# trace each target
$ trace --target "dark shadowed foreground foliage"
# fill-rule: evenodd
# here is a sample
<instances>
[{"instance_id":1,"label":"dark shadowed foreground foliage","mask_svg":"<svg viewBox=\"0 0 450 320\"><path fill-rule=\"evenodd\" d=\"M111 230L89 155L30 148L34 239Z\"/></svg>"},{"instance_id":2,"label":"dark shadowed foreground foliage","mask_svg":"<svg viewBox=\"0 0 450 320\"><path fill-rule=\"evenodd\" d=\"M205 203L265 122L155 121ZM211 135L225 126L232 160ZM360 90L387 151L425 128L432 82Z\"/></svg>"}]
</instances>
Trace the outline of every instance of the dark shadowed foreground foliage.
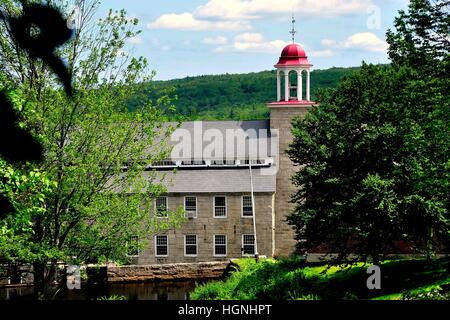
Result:
<instances>
[{"instance_id":1,"label":"dark shadowed foreground foliage","mask_svg":"<svg viewBox=\"0 0 450 320\"><path fill-rule=\"evenodd\" d=\"M297 258L293 258L286 260L263 260L257 263L252 259L237 260L238 271L234 271L229 278L223 281L213 282L200 286L190 295L193 300L251 300L255 299L288 300L294 299L307 300L336 299L407 299L426 298L431 292L436 299L441 295L448 298L450 287L450 262L449 258L434 260L430 263L424 260L387 261L381 264L381 272L382 278L381 285L382 289L373 291L367 289L366 282L369 276L366 272L369 264L358 263L350 267L339 266L329 267L322 265L307 264Z\"/></svg>"}]
</instances>

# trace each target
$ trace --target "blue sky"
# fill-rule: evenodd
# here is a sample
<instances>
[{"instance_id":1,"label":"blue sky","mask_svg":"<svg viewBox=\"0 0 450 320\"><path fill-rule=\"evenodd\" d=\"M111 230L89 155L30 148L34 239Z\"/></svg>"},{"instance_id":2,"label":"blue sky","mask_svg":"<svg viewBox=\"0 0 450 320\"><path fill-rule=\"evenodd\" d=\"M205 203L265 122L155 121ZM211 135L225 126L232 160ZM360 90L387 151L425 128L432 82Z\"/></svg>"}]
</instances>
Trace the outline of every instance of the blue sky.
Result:
<instances>
[{"instance_id":1,"label":"blue sky","mask_svg":"<svg viewBox=\"0 0 450 320\"><path fill-rule=\"evenodd\" d=\"M139 28L143 31L138 38L132 39L127 45L126 51L134 55L148 57L151 68L157 71L156 79L162 80L207 74L240 73L253 72L273 69L283 46L290 42L291 14L295 12L297 33L296 39L305 49L310 61L316 69L323 69L335 66L359 66L363 60L372 63L388 63L385 39L386 29L391 28L398 10L406 8L408 0L164 0L103 0L98 14L105 14L109 8L126 10L129 16L140 20Z\"/></svg>"}]
</instances>

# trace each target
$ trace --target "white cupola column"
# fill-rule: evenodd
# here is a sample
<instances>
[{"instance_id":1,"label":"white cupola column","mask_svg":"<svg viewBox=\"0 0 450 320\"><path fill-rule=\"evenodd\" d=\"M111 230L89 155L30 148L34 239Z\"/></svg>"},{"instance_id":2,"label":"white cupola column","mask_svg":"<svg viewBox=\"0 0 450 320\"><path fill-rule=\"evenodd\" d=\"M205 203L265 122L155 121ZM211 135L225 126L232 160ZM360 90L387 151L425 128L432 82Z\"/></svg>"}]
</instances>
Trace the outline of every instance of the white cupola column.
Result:
<instances>
[{"instance_id":1,"label":"white cupola column","mask_svg":"<svg viewBox=\"0 0 450 320\"><path fill-rule=\"evenodd\" d=\"M307 70L307 94L306 92L307 96L307 101L311 101L310 92L310 70Z\"/></svg>"},{"instance_id":2,"label":"white cupola column","mask_svg":"<svg viewBox=\"0 0 450 320\"><path fill-rule=\"evenodd\" d=\"M278 102L281 101L281 78L280 71L277 71L277 100Z\"/></svg>"},{"instance_id":3,"label":"white cupola column","mask_svg":"<svg viewBox=\"0 0 450 320\"><path fill-rule=\"evenodd\" d=\"M303 81L302 70L298 70L297 73L298 77L297 86L297 99L300 101L304 100L303 99Z\"/></svg>"},{"instance_id":4,"label":"white cupola column","mask_svg":"<svg viewBox=\"0 0 450 320\"><path fill-rule=\"evenodd\" d=\"M289 80L289 73L287 69L285 72L284 70L285 74L285 100L286 102L289 101L290 96L290 92L289 85L290 87Z\"/></svg>"}]
</instances>

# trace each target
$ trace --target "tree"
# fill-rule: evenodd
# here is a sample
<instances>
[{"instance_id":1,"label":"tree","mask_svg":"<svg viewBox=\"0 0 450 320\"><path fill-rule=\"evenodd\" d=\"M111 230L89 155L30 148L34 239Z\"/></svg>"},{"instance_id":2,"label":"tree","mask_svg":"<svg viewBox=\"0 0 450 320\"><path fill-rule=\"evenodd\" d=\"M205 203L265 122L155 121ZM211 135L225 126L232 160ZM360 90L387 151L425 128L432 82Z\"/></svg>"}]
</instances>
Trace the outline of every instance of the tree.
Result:
<instances>
[{"instance_id":1,"label":"tree","mask_svg":"<svg viewBox=\"0 0 450 320\"><path fill-rule=\"evenodd\" d=\"M392 66L373 66L364 64L361 70L343 80L337 89L322 91L319 106L314 108L304 119L296 119L293 124L294 140L289 150L290 159L302 168L293 176L293 183L299 188L293 198L296 208L288 220L295 228L299 248L309 249L326 244L328 251L340 253L335 262L340 262L348 258L350 253L360 254L358 258L364 260L371 257L376 263L384 253L391 252L396 241L403 240L419 252L431 253L450 239L449 195L449 161L450 147L449 130L450 126L448 89L449 79L443 76L448 70L449 39L438 45L427 38L432 35L438 39L437 31L449 30L449 19L441 19L442 15L436 13L445 7L441 0L432 4L428 1L418 0L411 2L408 13L401 12L395 24L397 30L388 33ZM416 19L422 21L426 15L426 23L419 23Z\"/></svg>"},{"instance_id":2,"label":"tree","mask_svg":"<svg viewBox=\"0 0 450 320\"><path fill-rule=\"evenodd\" d=\"M389 55L395 67L406 66L410 66L414 69L420 72L420 77L434 76L441 78L445 77L449 67L449 54L450 40L448 36L450 32L449 14L450 8L450 1L446 0L415 0L410 3L408 12L401 10L398 17L394 20L395 32L389 29L387 35L387 40L389 44Z\"/></svg>"},{"instance_id":3,"label":"tree","mask_svg":"<svg viewBox=\"0 0 450 320\"><path fill-rule=\"evenodd\" d=\"M13 172L3 180L0 190L7 193L15 209L8 220L2 221L1 246L1 259L33 264L35 287L37 294L45 293L46 286L54 279L58 262L73 263L95 263L104 260L125 261L130 241L137 236L141 246L145 244L149 235L160 230L177 227L183 222L181 209L172 213L168 221L158 221L149 214L154 198L164 190L163 179L152 172L144 172L148 164L166 158L170 151L167 139L174 128L162 125L163 110L172 108L169 97L163 95L153 104L146 100L132 113L127 112L126 103L134 94L137 83L151 80L154 73L147 72L147 61L143 58L133 58L124 51L127 39L139 35L136 30L137 19L127 19L125 11L116 12L110 11L106 17L97 21L93 19L99 1L91 0L49 1L50 5L56 5L65 13L71 3L79 9L75 17L77 28L71 41L55 52L65 60L73 81L74 92L72 97L66 97L57 80L43 62L29 57L28 53L18 48L6 20L0 27L0 69L9 81L5 84L14 90L16 110L20 115L21 123L42 143L44 150L44 161L38 166L28 163L18 164L14 169L6 167L2 172ZM23 8L20 0L2 2L0 9L10 16L20 15ZM8 241L16 238L22 241Z\"/></svg>"},{"instance_id":4,"label":"tree","mask_svg":"<svg viewBox=\"0 0 450 320\"><path fill-rule=\"evenodd\" d=\"M410 3L408 12L400 11L394 23L396 32L389 30L387 34L387 40L389 44L389 55L393 63L393 67L398 71L409 70L409 81L413 95L407 96L409 105L418 104L418 106L409 111L414 114L405 118L406 125L419 129L405 139L405 143L409 149L416 151L421 156L411 159L409 165L417 170L418 175L416 178L413 192L417 192L410 200L410 204L407 209L414 212L416 205L431 214L433 210L435 215L431 220L443 219L448 224L448 200L440 203L440 210L431 207L449 194L449 181L448 177L449 169L449 100L448 91L450 87L450 81L448 77L450 70L450 21L449 17L450 7L450 0L415 0ZM424 225L428 227L421 230L413 230L409 232L426 232L428 236L427 244L428 248L427 253L431 252L434 231L431 221L423 221ZM416 144L417 137L424 135L429 145ZM450 234L444 231L444 240L449 240ZM420 103L415 102L419 99Z\"/></svg>"},{"instance_id":5,"label":"tree","mask_svg":"<svg viewBox=\"0 0 450 320\"><path fill-rule=\"evenodd\" d=\"M187 120L201 119L206 120L243 120L268 119L269 115L266 104L276 99L276 93L272 90L276 85L276 71L264 71L259 73L215 75L191 77L166 81L157 81L150 83L142 83L139 87L139 95L129 101L128 108L133 111L139 96L156 99L165 94L166 90L174 90L179 97L174 103L179 114ZM345 75L352 73L356 68L332 68L325 70L315 70L311 75L314 86L311 96L315 97L315 91L320 88L336 87L340 79ZM174 119L174 114L168 113L169 119Z\"/></svg>"}]
</instances>

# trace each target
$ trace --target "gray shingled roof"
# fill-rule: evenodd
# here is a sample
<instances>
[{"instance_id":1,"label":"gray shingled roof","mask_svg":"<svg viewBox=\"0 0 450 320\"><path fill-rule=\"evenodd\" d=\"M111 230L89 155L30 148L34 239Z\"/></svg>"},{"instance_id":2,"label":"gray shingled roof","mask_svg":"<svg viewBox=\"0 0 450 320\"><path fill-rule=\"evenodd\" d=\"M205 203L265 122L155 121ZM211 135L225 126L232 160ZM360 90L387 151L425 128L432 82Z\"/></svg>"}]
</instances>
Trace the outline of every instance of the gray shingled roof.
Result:
<instances>
[{"instance_id":1,"label":"gray shingled roof","mask_svg":"<svg viewBox=\"0 0 450 320\"><path fill-rule=\"evenodd\" d=\"M224 133L228 129L242 129L244 130L253 129L257 130L262 129L270 129L269 120L252 120L250 121L200 121L202 124L203 130L213 129L217 129ZM194 129L194 121L182 122L180 129L181 128L186 129L192 132Z\"/></svg>"},{"instance_id":2,"label":"gray shingled roof","mask_svg":"<svg viewBox=\"0 0 450 320\"><path fill-rule=\"evenodd\" d=\"M247 193L251 192L250 178L249 169L236 168L238 169L208 169L178 170L175 174L171 171L157 172L157 177L160 178L165 175L164 185L166 185L169 193ZM260 193L265 192L271 193L276 191L276 175L266 175L262 174L262 169L253 169L253 176L254 192ZM153 173L146 172L147 177Z\"/></svg>"},{"instance_id":3,"label":"gray shingled roof","mask_svg":"<svg viewBox=\"0 0 450 320\"><path fill-rule=\"evenodd\" d=\"M190 141L191 151L193 153L197 145L202 144L201 150L205 150L206 147L211 144L211 141L199 141L207 131L215 135L218 131L223 137L223 149L221 158L214 156L213 158L221 159L227 155L226 145L227 131L232 132L236 132L240 129L248 134L252 134L256 133L256 140L264 139L267 140L267 156L272 156L271 151L270 124L269 120L258 120L254 121L195 121L183 122L180 127L172 134L173 141L168 141L170 145L174 146L178 144L174 137L178 136L185 131L189 132L190 140L185 140L183 137L182 141ZM249 149L248 139L245 144L235 145L234 154L245 154L244 157L248 157ZM158 147L159 142L157 140L154 146L150 147L148 152L152 152L151 149ZM174 153L172 159L185 159L175 154ZM175 126L175 123L166 123L167 126ZM266 137L260 135L264 132L268 136Z\"/></svg>"},{"instance_id":4,"label":"gray shingled roof","mask_svg":"<svg viewBox=\"0 0 450 320\"><path fill-rule=\"evenodd\" d=\"M198 168L179 168L175 175L170 169L157 171L156 174L157 180L165 176L163 184L167 186L169 193L249 193L251 190L249 168L212 168L208 167ZM201 137L208 129L215 129L219 131L225 139L227 130L233 130L240 129L247 131L253 128L257 134L256 139L267 139L268 153L269 158L274 156L270 153L270 123L267 119L258 121L201 121L202 130ZM272 193L276 191L276 175L273 174L267 175L261 173L265 170L272 172L274 168L254 168L253 172L254 192L260 193L265 192ZM192 152L194 149L194 144L196 144L194 132L194 126L195 122L183 122L179 128L189 131L191 138ZM269 136L266 138L260 136L260 130L266 131ZM240 148L245 147L245 156L248 157L248 145L238 147ZM145 172L146 177L150 178L154 173L151 172ZM224 142L223 154L226 158L226 146ZM210 142L203 142L204 149ZM153 147L158 149L158 143L154 143ZM172 126L176 124L173 123L165 123ZM170 144L174 145L177 143L172 141ZM171 160L176 160L181 158L176 157Z\"/></svg>"}]
</instances>

